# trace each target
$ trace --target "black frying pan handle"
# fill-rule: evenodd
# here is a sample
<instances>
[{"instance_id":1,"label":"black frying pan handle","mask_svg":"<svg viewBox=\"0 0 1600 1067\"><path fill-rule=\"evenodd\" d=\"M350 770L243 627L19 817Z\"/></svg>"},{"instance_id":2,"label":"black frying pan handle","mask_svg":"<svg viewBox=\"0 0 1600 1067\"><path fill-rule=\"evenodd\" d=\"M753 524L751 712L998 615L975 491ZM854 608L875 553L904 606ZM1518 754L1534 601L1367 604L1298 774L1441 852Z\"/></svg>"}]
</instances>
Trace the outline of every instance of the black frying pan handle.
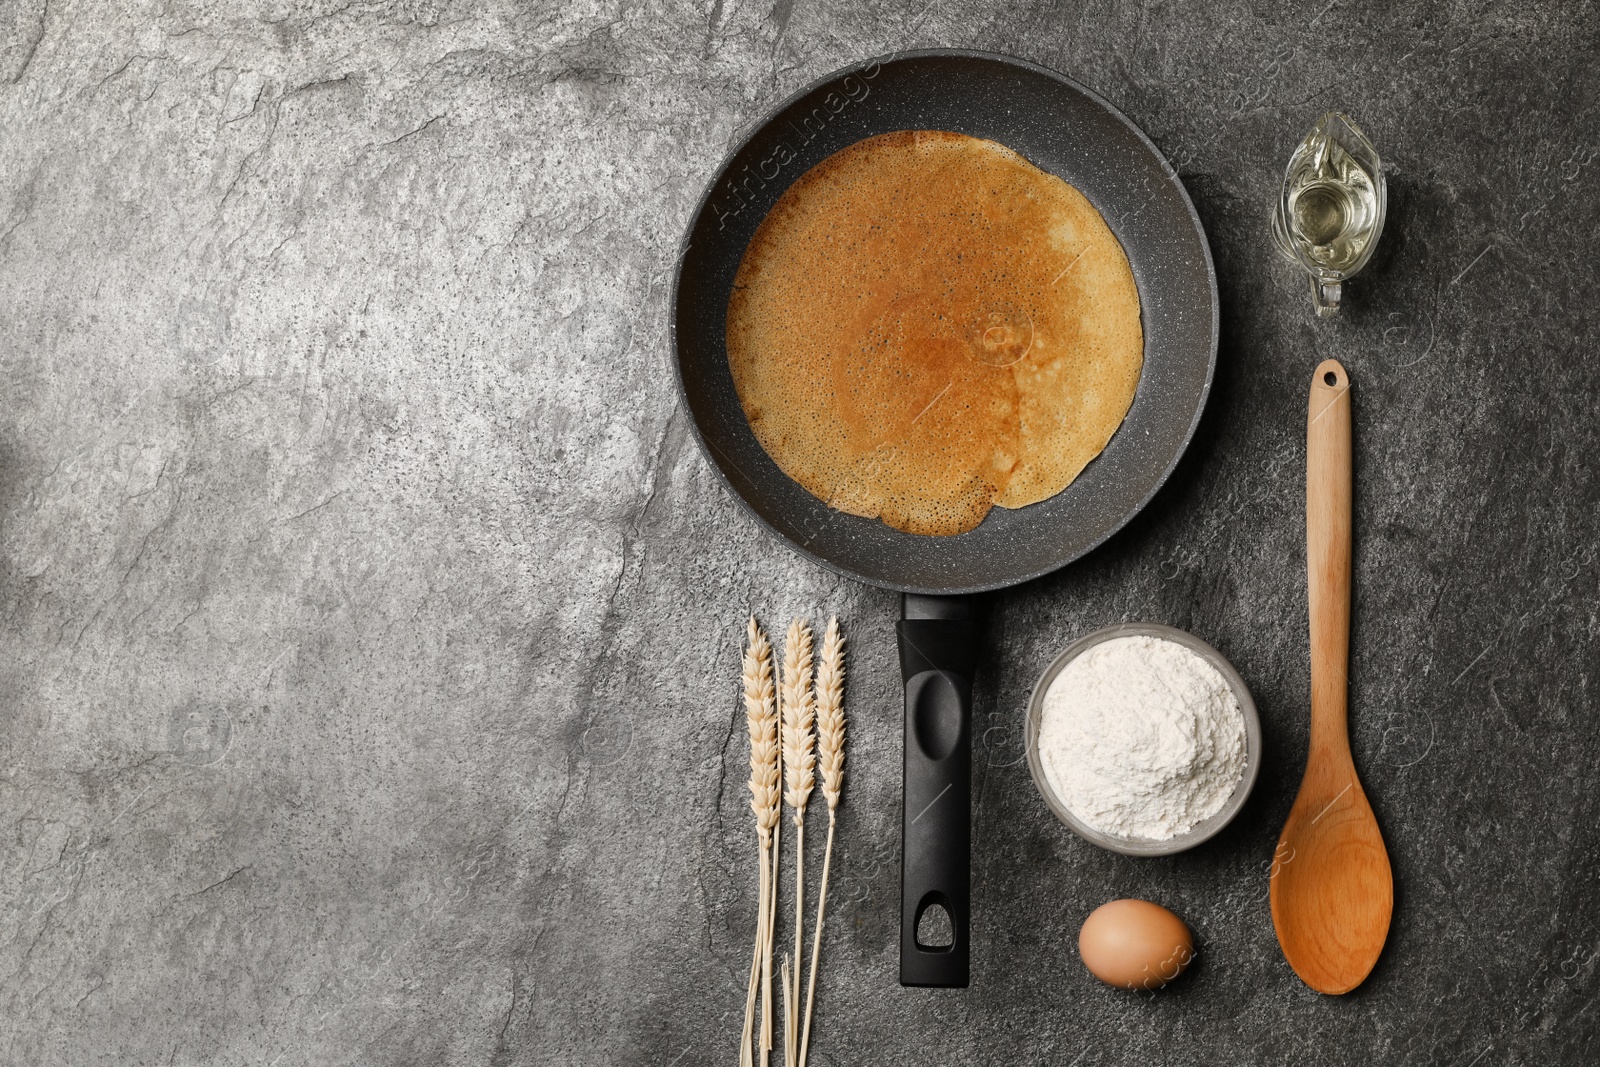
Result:
<instances>
[{"instance_id":1,"label":"black frying pan handle","mask_svg":"<svg viewBox=\"0 0 1600 1067\"><path fill-rule=\"evenodd\" d=\"M905 697L902 843L900 981L903 986L966 987L969 979L970 905L970 788L972 675L976 664L977 638L970 598L906 595L897 629ZM918 925L925 909L941 906L948 915L952 942L946 947L924 947L918 943Z\"/></svg>"}]
</instances>

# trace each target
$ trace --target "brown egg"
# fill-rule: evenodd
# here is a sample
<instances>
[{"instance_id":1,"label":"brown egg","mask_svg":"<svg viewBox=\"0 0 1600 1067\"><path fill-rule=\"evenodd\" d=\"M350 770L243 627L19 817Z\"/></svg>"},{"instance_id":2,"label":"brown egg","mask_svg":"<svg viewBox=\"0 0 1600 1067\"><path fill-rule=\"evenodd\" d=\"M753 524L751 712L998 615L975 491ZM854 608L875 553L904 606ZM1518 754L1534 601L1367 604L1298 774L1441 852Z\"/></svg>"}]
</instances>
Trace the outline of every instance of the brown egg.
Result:
<instances>
[{"instance_id":1,"label":"brown egg","mask_svg":"<svg viewBox=\"0 0 1600 1067\"><path fill-rule=\"evenodd\" d=\"M1177 977L1194 957L1192 936L1182 920L1169 910L1153 903L1134 899L1121 899L1104 904L1089 915L1082 927L1079 939L1080 954L1089 971L1107 984L1124 989L1158 989Z\"/></svg>"}]
</instances>

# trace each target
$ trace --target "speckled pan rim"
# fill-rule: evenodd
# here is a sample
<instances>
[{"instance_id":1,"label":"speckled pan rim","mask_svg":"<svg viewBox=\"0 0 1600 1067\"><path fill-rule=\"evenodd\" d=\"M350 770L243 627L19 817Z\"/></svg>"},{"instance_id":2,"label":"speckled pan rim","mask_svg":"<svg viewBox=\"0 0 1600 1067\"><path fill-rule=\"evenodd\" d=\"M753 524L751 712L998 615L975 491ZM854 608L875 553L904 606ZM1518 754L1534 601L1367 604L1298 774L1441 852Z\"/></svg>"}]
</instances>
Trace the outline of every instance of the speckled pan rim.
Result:
<instances>
[{"instance_id":1,"label":"speckled pan rim","mask_svg":"<svg viewBox=\"0 0 1600 1067\"><path fill-rule=\"evenodd\" d=\"M1096 630L1072 642L1056 656L1035 685L1029 699L1025 729L1026 757L1033 781L1048 809L1064 824L1085 840L1113 852L1136 857L1164 856L1186 851L1216 836L1234 819L1247 801L1258 779L1263 745L1259 714L1248 688L1235 668L1213 646L1184 630L1157 623L1122 623ZM1246 764L1238 785L1220 810L1184 834L1162 841L1126 838L1103 833L1079 821L1053 791L1042 767L1037 744L1045 692L1066 665L1089 649L1116 637L1149 636L1172 641L1199 654L1220 672L1237 699L1245 718Z\"/></svg>"},{"instance_id":2,"label":"speckled pan rim","mask_svg":"<svg viewBox=\"0 0 1600 1067\"><path fill-rule=\"evenodd\" d=\"M926 58L965 58L1009 66L1048 78L1083 96L1127 129L1160 165L1197 235L1209 296L1209 338L1207 367L1192 413L1178 446L1142 495L1123 515L1072 555L1051 560L1047 564L1001 578L930 585L895 581L862 572L799 544L765 516L737 487L714 453L713 447L691 412L688 419L690 431L707 463L739 506L765 533L797 554L834 573L880 588L925 595L968 595L1013 587L1049 574L1096 550L1140 514L1163 488L1189 448L1204 414L1214 380L1220 337L1220 303L1214 259L1203 224L1176 170L1144 131L1100 94L1058 71L1017 57L977 49L929 48L888 53L835 69L800 87L747 126L709 178L686 224L674 264L669 321L670 363L679 400L687 404L689 395L680 355L679 317L686 262L696 229L719 185L746 148L794 104L825 86L849 75L895 63Z\"/></svg>"}]
</instances>

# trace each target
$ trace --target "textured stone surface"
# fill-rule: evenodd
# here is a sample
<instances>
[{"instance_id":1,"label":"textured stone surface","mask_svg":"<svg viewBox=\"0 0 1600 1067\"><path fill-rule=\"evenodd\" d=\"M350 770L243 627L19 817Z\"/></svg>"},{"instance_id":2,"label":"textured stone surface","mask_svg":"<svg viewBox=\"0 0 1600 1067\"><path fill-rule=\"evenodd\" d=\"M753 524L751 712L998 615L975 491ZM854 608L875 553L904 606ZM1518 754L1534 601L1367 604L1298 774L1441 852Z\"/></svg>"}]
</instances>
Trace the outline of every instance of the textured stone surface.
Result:
<instances>
[{"instance_id":1,"label":"textured stone surface","mask_svg":"<svg viewBox=\"0 0 1600 1067\"><path fill-rule=\"evenodd\" d=\"M0 9L0 1056L4 1064L731 1063L753 920L753 853L734 680L741 620L839 612L853 634L852 750L813 1063L1580 1063L1600 1052L1600 727L1595 726L1597 290L1599 21L1592 5L933 3L476 4L7 1ZM943 43L1012 52L1077 76L1139 122L1180 169L1212 239L1224 305L1217 386L1199 435L1168 489L1114 542L1061 574L988 600L974 812L976 936L971 990L904 991L895 984L899 708L891 638L896 599L804 565L745 520L695 450L669 384L666 294L675 246L704 182L738 132L811 77L872 54ZM1030 682L1065 640L1120 618L1172 622L1217 644L1256 690L1269 757L1255 798L1227 834L1191 855L1141 862L1092 849L1050 820L1021 763L1016 734ZM1400 885L1391 943L1368 985L1342 1000L1307 992L1278 954L1266 904L1266 864L1298 778L1307 732L1301 505L1305 393L1310 367L1328 354L1347 359L1356 382L1358 536L1353 735ZM1278 171L1299 134L1329 105L1353 112L1390 163L1390 230L1340 322L1315 323L1301 281L1272 257L1266 214ZM1201 959L1180 985L1151 1000L1100 989L1075 960L1075 930L1092 906L1125 894L1169 904L1195 928Z\"/></svg>"}]
</instances>

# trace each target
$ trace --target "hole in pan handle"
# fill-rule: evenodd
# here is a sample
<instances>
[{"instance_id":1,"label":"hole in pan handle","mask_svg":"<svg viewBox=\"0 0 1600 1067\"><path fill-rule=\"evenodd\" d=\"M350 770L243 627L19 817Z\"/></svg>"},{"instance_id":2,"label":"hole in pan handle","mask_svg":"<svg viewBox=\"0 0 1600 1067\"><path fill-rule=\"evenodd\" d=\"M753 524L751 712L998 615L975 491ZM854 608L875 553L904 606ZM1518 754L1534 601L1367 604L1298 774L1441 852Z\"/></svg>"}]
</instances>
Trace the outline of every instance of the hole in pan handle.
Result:
<instances>
[{"instance_id":1,"label":"hole in pan handle","mask_svg":"<svg viewBox=\"0 0 1600 1067\"><path fill-rule=\"evenodd\" d=\"M941 894L931 892L919 908L916 923L918 948L927 951L948 951L955 941L949 915L942 902Z\"/></svg>"},{"instance_id":2,"label":"hole in pan handle","mask_svg":"<svg viewBox=\"0 0 1600 1067\"><path fill-rule=\"evenodd\" d=\"M905 595L897 633L905 695L902 836L900 982L904 986L966 987L969 979L971 683L978 645L971 598ZM948 944L929 945L918 941L918 924L929 904L937 903L948 916Z\"/></svg>"}]
</instances>

